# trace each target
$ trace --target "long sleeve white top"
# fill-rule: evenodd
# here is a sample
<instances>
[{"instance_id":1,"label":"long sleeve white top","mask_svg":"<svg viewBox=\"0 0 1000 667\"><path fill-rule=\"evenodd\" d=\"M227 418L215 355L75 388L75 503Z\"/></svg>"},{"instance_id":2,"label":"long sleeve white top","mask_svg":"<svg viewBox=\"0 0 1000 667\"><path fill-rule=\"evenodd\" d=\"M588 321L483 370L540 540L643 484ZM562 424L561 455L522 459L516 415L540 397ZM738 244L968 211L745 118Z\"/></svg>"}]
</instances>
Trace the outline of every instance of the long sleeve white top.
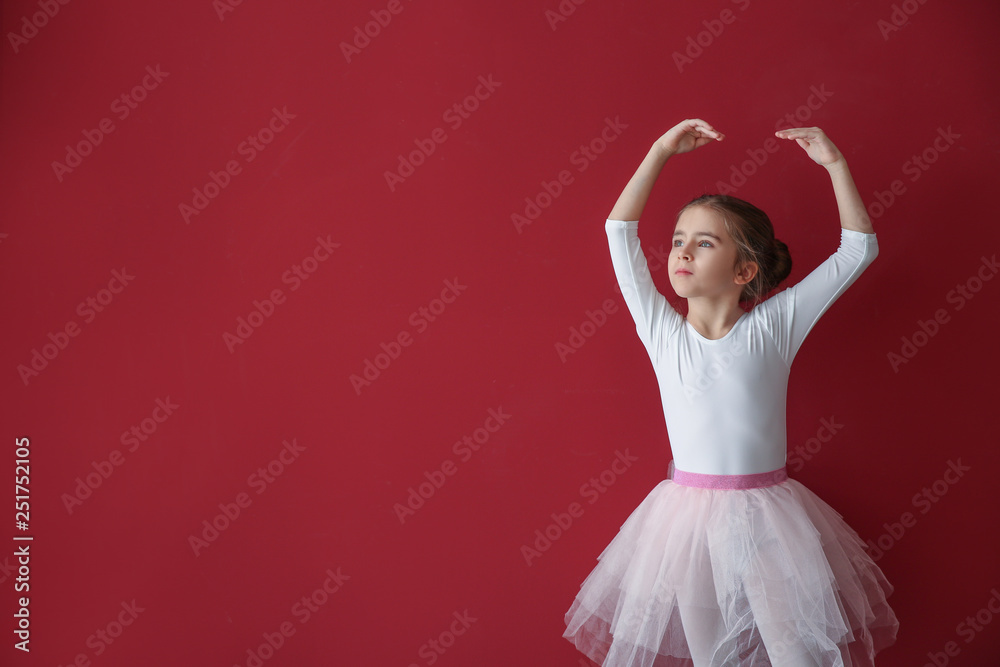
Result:
<instances>
[{"instance_id":1,"label":"long sleeve white top","mask_svg":"<svg viewBox=\"0 0 1000 667\"><path fill-rule=\"evenodd\" d=\"M615 273L638 334L649 355L658 381L675 468L688 472L725 475L752 474L777 470L786 464L786 396L790 365L806 336L830 306L878 255L876 236L842 228L839 249L797 284L776 294L744 314L724 337L714 340L703 337L667 301L654 285L638 237L638 221L607 220L606 227Z\"/></svg>"}]
</instances>

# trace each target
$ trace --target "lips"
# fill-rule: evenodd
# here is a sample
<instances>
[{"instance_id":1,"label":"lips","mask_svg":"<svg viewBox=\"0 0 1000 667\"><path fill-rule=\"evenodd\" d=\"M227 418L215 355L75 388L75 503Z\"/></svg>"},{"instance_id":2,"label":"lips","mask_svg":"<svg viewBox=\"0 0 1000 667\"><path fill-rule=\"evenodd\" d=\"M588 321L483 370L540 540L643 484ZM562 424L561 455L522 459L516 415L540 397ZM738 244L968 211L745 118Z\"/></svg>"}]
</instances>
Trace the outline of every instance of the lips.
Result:
<instances>
[{"instance_id":1,"label":"lips","mask_svg":"<svg viewBox=\"0 0 1000 667\"><path fill-rule=\"evenodd\" d=\"M693 273L692 272L688 270L683 268L680 268L675 271L675 275L693 275Z\"/></svg>"}]
</instances>

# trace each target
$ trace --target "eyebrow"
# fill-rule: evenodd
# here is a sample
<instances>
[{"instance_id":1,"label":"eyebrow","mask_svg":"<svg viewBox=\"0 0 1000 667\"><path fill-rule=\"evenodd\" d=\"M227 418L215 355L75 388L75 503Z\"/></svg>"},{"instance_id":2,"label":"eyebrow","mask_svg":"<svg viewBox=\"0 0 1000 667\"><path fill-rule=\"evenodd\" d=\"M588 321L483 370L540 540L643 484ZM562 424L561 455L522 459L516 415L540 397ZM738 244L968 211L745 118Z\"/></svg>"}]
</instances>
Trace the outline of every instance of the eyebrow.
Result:
<instances>
[{"instance_id":1,"label":"eyebrow","mask_svg":"<svg viewBox=\"0 0 1000 667\"><path fill-rule=\"evenodd\" d=\"M722 241L720 237L712 233L704 231L699 232L695 232L692 236L707 236L712 238L718 241ZM685 234L680 231L675 231L672 237L682 236Z\"/></svg>"}]
</instances>

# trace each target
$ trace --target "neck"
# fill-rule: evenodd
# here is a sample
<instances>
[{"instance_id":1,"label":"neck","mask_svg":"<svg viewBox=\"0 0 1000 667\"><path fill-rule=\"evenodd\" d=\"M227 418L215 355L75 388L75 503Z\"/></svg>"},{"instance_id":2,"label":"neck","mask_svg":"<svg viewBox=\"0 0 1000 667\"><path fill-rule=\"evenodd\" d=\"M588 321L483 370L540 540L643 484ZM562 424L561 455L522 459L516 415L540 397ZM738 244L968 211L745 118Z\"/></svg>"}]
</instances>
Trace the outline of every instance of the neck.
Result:
<instances>
[{"instance_id":1,"label":"neck","mask_svg":"<svg viewBox=\"0 0 1000 667\"><path fill-rule=\"evenodd\" d=\"M688 311L687 320L703 337L711 339L718 339L724 337L732 328L745 311L739 306L738 295L732 296L727 295L719 298L705 297L688 298Z\"/></svg>"}]
</instances>

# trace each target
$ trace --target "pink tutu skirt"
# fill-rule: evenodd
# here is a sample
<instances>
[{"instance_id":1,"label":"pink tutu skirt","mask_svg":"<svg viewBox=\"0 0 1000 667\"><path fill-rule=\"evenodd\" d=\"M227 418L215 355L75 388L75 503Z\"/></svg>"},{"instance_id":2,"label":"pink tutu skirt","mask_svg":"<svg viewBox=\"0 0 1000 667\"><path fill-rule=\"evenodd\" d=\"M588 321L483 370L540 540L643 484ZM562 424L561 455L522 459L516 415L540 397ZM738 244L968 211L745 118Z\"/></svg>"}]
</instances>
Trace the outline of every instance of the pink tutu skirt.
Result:
<instances>
[{"instance_id":1,"label":"pink tutu skirt","mask_svg":"<svg viewBox=\"0 0 1000 667\"><path fill-rule=\"evenodd\" d=\"M632 513L599 558L565 616L567 638L588 658L606 667L870 667L878 651L894 642L899 622L885 600L893 588L866 552L864 543L839 514L800 483L782 476L782 482L759 488L697 488L668 479L658 484Z\"/></svg>"}]
</instances>

